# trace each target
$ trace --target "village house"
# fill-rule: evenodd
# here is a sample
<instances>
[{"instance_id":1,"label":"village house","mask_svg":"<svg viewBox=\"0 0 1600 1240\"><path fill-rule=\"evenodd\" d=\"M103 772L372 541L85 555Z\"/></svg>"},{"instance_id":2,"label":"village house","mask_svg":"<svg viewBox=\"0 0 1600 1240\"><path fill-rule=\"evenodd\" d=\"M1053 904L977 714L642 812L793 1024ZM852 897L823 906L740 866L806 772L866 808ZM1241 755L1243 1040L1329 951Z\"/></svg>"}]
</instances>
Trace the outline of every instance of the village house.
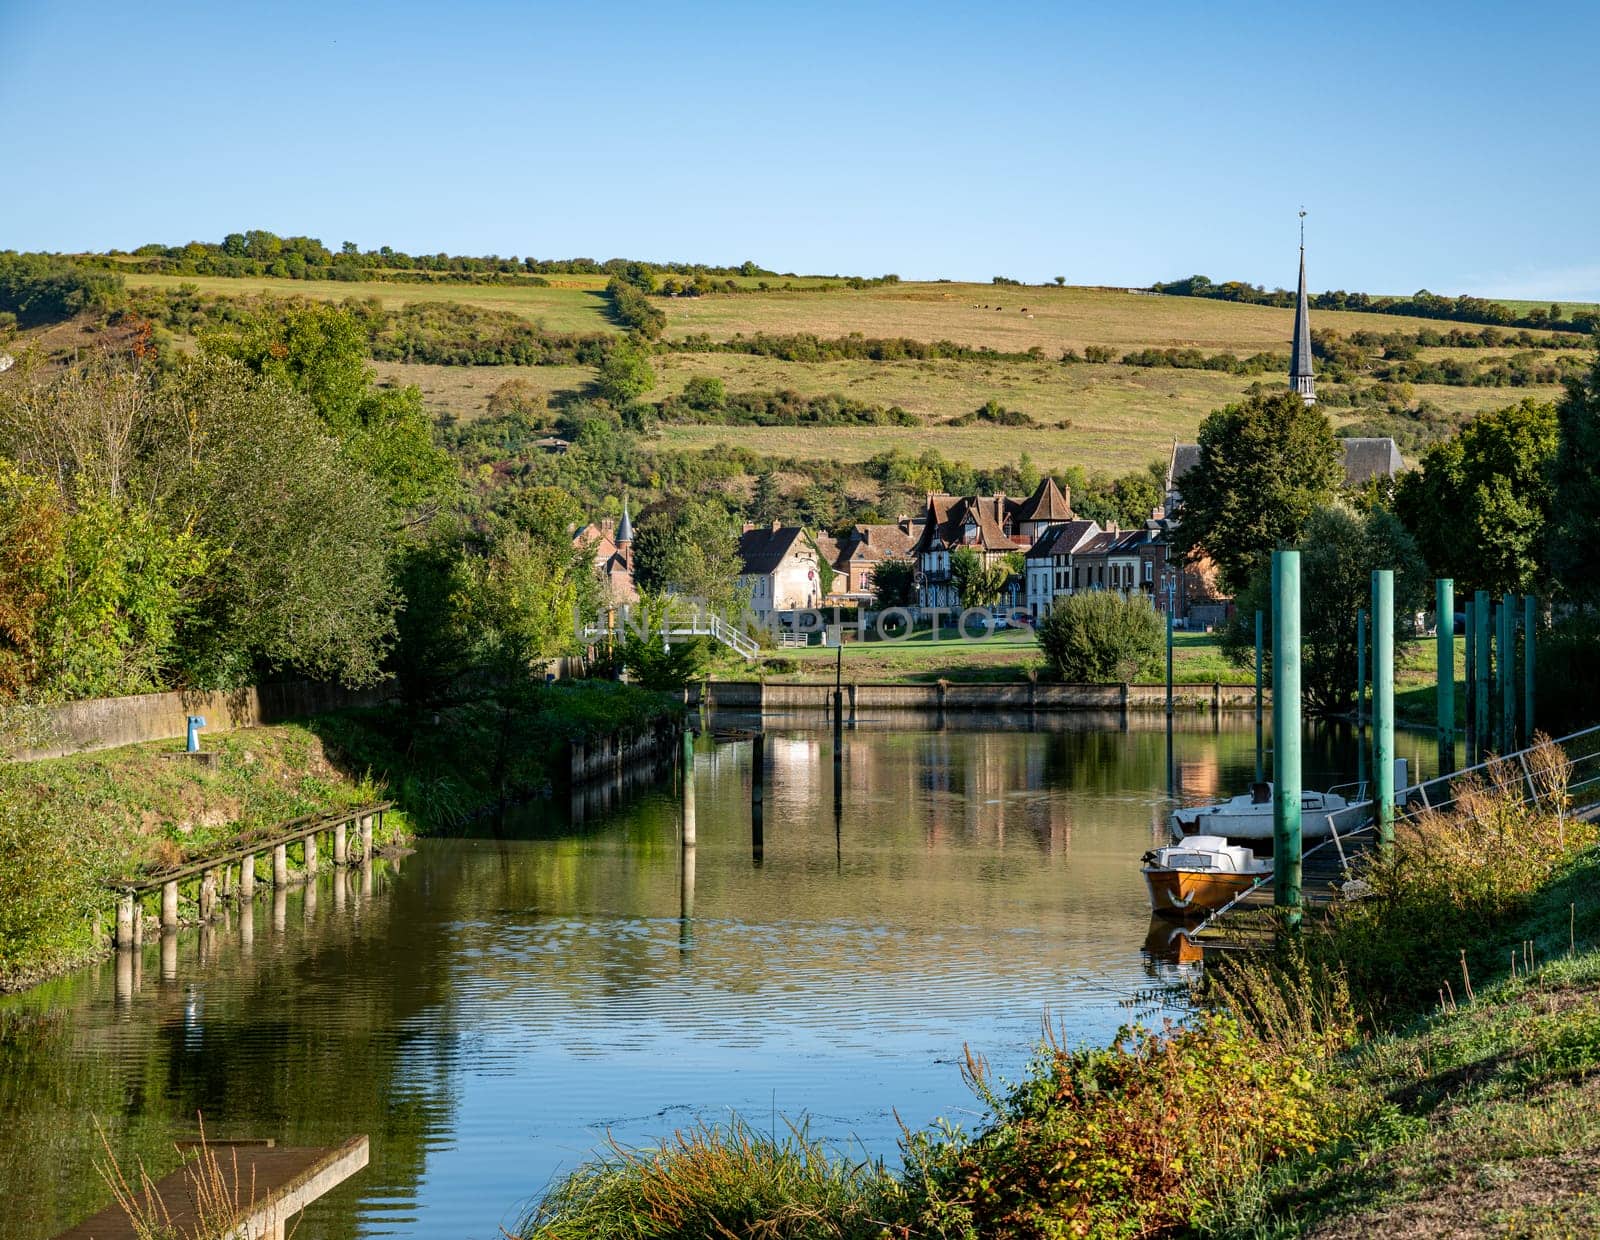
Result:
<instances>
[{"instance_id":1,"label":"village house","mask_svg":"<svg viewBox=\"0 0 1600 1240\"><path fill-rule=\"evenodd\" d=\"M739 552L742 562L739 584L748 594L750 610L763 619L773 614L821 606L822 596L818 551L801 527L783 526L775 520L770 526L746 525L739 539Z\"/></svg>"},{"instance_id":2,"label":"village house","mask_svg":"<svg viewBox=\"0 0 1600 1240\"><path fill-rule=\"evenodd\" d=\"M894 523L858 523L847 533L837 537L821 532L814 536L817 546L833 570L834 576L824 604L840 606L870 606L875 600L874 573L879 564L888 559L910 559L922 529L922 519L902 516Z\"/></svg>"},{"instance_id":3,"label":"village house","mask_svg":"<svg viewBox=\"0 0 1600 1240\"><path fill-rule=\"evenodd\" d=\"M1098 523L1088 520L1070 520L1050 528L1036 540L1025 556L1025 584L1024 605L1035 621L1045 618L1056 597L1070 592L1074 555L1083 546L1102 532Z\"/></svg>"},{"instance_id":4,"label":"village house","mask_svg":"<svg viewBox=\"0 0 1600 1240\"><path fill-rule=\"evenodd\" d=\"M963 548L972 550L989 566L1012 554L1024 555L1038 538L1053 526L1072 519L1069 497L1052 479L1046 478L1027 499L1013 499L1004 495L963 497L929 493L921 532L912 552L918 571L918 605L923 608L960 608L959 594L951 577L952 554ZM1003 605L1016 606L1025 588L1022 578L1011 582Z\"/></svg>"},{"instance_id":5,"label":"village house","mask_svg":"<svg viewBox=\"0 0 1600 1240\"><path fill-rule=\"evenodd\" d=\"M590 549L594 558L595 570L602 584L602 604L607 607L630 606L637 603L639 598L633 576L633 530L625 496L621 521L614 524L609 518L597 523L591 522L575 531L572 538L573 546Z\"/></svg>"}]
</instances>

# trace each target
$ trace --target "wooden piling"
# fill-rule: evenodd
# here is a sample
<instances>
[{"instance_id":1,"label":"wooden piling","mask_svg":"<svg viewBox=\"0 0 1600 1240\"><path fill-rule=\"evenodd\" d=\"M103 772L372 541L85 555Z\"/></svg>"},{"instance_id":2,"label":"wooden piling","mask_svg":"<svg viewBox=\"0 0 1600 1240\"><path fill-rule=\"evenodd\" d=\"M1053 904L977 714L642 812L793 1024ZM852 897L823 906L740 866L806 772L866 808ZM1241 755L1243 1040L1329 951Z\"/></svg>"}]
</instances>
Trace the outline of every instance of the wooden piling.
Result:
<instances>
[{"instance_id":1,"label":"wooden piling","mask_svg":"<svg viewBox=\"0 0 1600 1240\"><path fill-rule=\"evenodd\" d=\"M363 860L370 860L373 855L373 815L363 815L360 821L360 831L362 855Z\"/></svg>"},{"instance_id":2,"label":"wooden piling","mask_svg":"<svg viewBox=\"0 0 1600 1240\"><path fill-rule=\"evenodd\" d=\"M135 896L130 892L126 892L118 897L116 920L116 945L120 950L134 947Z\"/></svg>"},{"instance_id":3,"label":"wooden piling","mask_svg":"<svg viewBox=\"0 0 1600 1240\"><path fill-rule=\"evenodd\" d=\"M255 854L248 854L240 860L240 875L238 893L241 900L247 902L253 899L255 887L255 872L256 858Z\"/></svg>"},{"instance_id":4,"label":"wooden piling","mask_svg":"<svg viewBox=\"0 0 1600 1240\"><path fill-rule=\"evenodd\" d=\"M272 848L272 879L274 887L279 890L285 887L288 882L287 845L280 842Z\"/></svg>"},{"instance_id":5,"label":"wooden piling","mask_svg":"<svg viewBox=\"0 0 1600 1240\"><path fill-rule=\"evenodd\" d=\"M308 835L304 838L303 857L305 874L308 879L313 878L318 870L318 836L314 833Z\"/></svg>"},{"instance_id":6,"label":"wooden piling","mask_svg":"<svg viewBox=\"0 0 1600 1240\"><path fill-rule=\"evenodd\" d=\"M205 871L201 881L199 899L199 915L202 922L208 921L214 914L217 901L217 893L218 883L216 869Z\"/></svg>"},{"instance_id":7,"label":"wooden piling","mask_svg":"<svg viewBox=\"0 0 1600 1240\"><path fill-rule=\"evenodd\" d=\"M694 738L691 730L685 729L682 742L683 787L682 794L682 843L685 848L692 848L696 842L696 823L694 769Z\"/></svg>"},{"instance_id":8,"label":"wooden piling","mask_svg":"<svg viewBox=\"0 0 1600 1240\"><path fill-rule=\"evenodd\" d=\"M335 825L333 835L333 862L336 867L342 867L348 865L347 823L341 821Z\"/></svg>"},{"instance_id":9,"label":"wooden piling","mask_svg":"<svg viewBox=\"0 0 1600 1240\"><path fill-rule=\"evenodd\" d=\"M1438 578L1436 582L1436 716L1440 744L1446 751L1454 744L1455 712L1454 609L1454 583L1452 578Z\"/></svg>"},{"instance_id":10,"label":"wooden piling","mask_svg":"<svg viewBox=\"0 0 1600 1240\"><path fill-rule=\"evenodd\" d=\"M177 880L170 880L162 884L161 897L160 926L164 929L175 927L178 923L179 887Z\"/></svg>"},{"instance_id":11,"label":"wooden piling","mask_svg":"<svg viewBox=\"0 0 1600 1240\"><path fill-rule=\"evenodd\" d=\"M1475 595L1474 608L1476 661L1474 692L1474 709L1477 752L1473 761L1479 761L1492 745L1491 732L1492 716L1490 687L1493 615L1488 590L1478 590Z\"/></svg>"}]
</instances>

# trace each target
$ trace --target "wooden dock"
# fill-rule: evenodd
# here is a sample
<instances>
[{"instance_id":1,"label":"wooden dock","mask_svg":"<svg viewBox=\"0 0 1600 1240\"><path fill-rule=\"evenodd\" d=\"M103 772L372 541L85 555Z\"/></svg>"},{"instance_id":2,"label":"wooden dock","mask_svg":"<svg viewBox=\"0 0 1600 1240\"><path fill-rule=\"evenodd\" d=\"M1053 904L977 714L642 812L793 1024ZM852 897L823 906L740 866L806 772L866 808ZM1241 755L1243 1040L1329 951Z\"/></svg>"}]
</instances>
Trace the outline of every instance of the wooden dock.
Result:
<instances>
[{"instance_id":1,"label":"wooden dock","mask_svg":"<svg viewBox=\"0 0 1600 1240\"><path fill-rule=\"evenodd\" d=\"M196 1160L156 1182L150 1190L149 1211L178 1240L285 1240L288 1220L368 1164L369 1138L359 1134L337 1147L306 1148L278 1147L269 1143L209 1143ZM138 1240L139 1232L122 1207L114 1204L57 1236L55 1240ZM236 1217L222 1233L206 1229L195 1208L196 1182L213 1169L226 1200L238 1204ZM144 1192L135 1194L142 1209L147 1204Z\"/></svg>"}]
</instances>

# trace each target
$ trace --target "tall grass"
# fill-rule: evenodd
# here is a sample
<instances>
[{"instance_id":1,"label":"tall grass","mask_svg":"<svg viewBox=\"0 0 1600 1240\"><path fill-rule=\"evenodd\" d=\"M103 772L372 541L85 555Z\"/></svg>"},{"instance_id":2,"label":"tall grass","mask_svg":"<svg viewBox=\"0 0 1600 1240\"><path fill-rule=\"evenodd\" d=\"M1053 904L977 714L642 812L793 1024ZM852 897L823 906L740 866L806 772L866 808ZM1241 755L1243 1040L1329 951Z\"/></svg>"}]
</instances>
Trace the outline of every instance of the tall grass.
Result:
<instances>
[{"instance_id":1,"label":"tall grass","mask_svg":"<svg viewBox=\"0 0 1600 1240\"><path fill-rule=\"evenodd\" d=\"M879 1161L852 1161L795 1125L782 1135L762 1133L738 1118L726 1125L698 1126L676 1134L659 1148L633 1149L611 1142L605 1155L563 1180L523 1219L517 1230L518 1240L845 1240L863 1240L880 1235L896 1186Z\"/></svg>"}]
</instances>

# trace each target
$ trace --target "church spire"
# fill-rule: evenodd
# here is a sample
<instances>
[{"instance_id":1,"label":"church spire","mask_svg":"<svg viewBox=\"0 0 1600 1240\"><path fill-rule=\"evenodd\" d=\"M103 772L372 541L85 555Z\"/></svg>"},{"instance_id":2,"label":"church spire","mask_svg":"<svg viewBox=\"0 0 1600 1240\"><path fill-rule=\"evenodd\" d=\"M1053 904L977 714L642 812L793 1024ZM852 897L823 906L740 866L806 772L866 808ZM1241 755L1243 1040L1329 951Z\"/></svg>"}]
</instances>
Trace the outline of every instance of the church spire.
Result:
<instances>
[{"instance_id":1,"label":"church spire","mask_svg":"<svg viewBox=\"0 0 1600 1240\"><path fill-rule=\"evenodd\" d=\"M1307 405L1315 404L1314 377L1310 336L1304 250L1304 220L1306 212L1303 208L1299 212L1301 229L1299 275L1290 370L1290 388L1299 394Z\"/></svg>"},{"instance_id":2,"label":"church spire","mask_svg":"<svg viewBox=\"0 0 1600 1240\"><path fill-rule=\"evenodd\" d=\"M616 530L614 541L619 545L633 542L633 532L629 512L628 500L626 490L624 490L623 503L623 511L621 520Z\"/></svg>"}]
</instances>

